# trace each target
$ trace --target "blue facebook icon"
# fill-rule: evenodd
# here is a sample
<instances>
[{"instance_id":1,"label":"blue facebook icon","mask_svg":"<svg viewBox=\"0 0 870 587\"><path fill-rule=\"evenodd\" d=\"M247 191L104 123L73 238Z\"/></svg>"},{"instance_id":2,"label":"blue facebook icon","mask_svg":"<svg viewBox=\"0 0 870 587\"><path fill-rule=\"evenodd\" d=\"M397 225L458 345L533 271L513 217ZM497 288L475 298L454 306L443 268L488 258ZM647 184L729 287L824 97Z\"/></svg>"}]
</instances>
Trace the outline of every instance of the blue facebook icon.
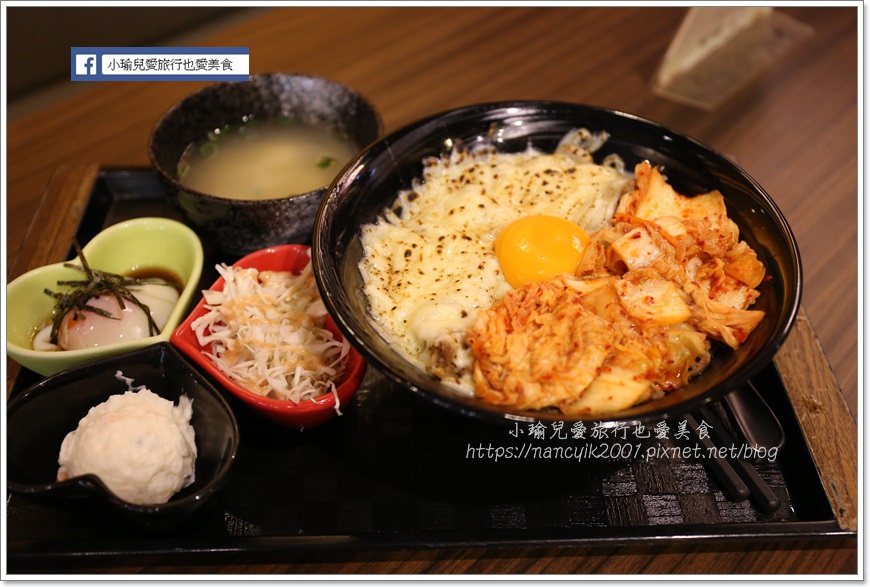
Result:
<instances>
[{"instance_id":1,"label":"blue facebook icon","mask_svg":"<svg viewBox=\"0 0 870 587\"><path fill-rule=\"evenodd\" d=\"M97 75L97 60L95 54L77 54L75 57L76 66L75 67L75 74L78 75L87 75L85 76Z\"/></svg>"}]
</instances>

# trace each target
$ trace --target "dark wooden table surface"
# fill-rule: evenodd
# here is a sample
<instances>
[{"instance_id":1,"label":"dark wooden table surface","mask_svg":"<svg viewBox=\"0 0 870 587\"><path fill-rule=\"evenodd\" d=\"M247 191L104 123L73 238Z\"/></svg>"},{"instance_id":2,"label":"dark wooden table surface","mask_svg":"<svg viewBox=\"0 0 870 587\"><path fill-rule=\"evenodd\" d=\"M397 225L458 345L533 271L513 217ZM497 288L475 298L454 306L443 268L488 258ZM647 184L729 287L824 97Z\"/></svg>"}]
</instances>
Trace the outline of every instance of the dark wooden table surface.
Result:
<instances>
[{"instance_id":1,"label":"dark wooden table surface","mask_svg":"<svg viewBox=\"0 0 870 587\"><path fill-rule=\"evenodd\" d=\"M814 34L778 61L773 68L711 113L657 98L649 84L687 8L475 7L277 8L261 11L206 39L201 45L250 47L251 72L292 71L328 76L360 90L378 106L388 131L433 112L478 102L511 99L547 99L588 103L632 113L674 128L734 158L772 195L796 234L804 265L803 307L845 400L845 426L857 415L858 37L858 7L782 7L782 13L812 26ZM480 549L322 553L291 553L281 559L253 560L229 556L222 566L132 559L119 566L104 569L87 562L43 572L104 573L535 573L818 573L853 574L858 566L857 540L847 538L786 542L496 550ZM31 226L53 174L64 166L146 167L148 132L166 109L201 83L97 83L7 125L7 280L30 268L38 259L22 247L41 227ZM16 369L7 360L7 375Z\"/></svg>"}]
</instances>

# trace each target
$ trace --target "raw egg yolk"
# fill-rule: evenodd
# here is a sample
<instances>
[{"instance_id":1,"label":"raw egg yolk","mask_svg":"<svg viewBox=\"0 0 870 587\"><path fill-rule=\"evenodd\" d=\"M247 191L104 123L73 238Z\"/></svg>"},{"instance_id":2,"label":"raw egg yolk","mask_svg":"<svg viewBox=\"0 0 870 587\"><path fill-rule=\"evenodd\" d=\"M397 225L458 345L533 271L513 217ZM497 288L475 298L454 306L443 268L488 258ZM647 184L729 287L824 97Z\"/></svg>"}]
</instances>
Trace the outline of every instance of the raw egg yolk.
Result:
<instances>
[{"instance_id":1,"label":"raw egg yolk","mask_svg":"<svg viewBox=\"0 0 870 587\"><path fill-rule=\"evenodd\" d=\"M584 249L591 239L583 228L572 222L562 218L545 215L531 215L516 220L503 229L496 238L494 245L496 255L506 279L512 287L517 288L527 283L546 281L566 272L573 273L580 261Z\"/></svg>"}]
</instances>

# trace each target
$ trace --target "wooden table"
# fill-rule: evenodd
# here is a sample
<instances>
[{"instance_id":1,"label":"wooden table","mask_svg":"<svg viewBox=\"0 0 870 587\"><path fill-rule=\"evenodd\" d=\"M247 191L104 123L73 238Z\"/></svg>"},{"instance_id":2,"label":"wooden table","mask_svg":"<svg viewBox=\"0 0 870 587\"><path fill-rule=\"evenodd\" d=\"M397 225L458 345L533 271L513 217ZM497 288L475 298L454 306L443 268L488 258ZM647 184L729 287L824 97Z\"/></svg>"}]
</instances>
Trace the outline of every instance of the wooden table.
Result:
<instances>
[{"instance_id":1,"label":"wooden table","mask_svg":"<svg viewBox=\"0 0 870 587\"><path fill-rule=\"evenodd\" d=\"M775 67L712 113L656 98L649 83L687 9L683 8L280 8L260 11L203 41L204 46L250 46L251 72L296 71L332 77L361 91L379 107L388 131L429 113L477 102L511 99L548 99L588 103L633 113L681 131L736 159L773 197L793 227L800 246L804 270L803 315L776 361L795 366L808 351L807 370L786 368L786 377L812 383L803 402L820 402L802 422L832 483L832 501L844 506L844 525L854 524L857 491L853 466L857 404L857 7L779 9L813 27L814 35L780 60ZM149 131L164 111L200 83L100 83L9 124L7 171L7 280L42 263L71 234L88 177L98 167L145 167ZM221 566L134 559L106 570L86 563L44 572L97 573L550 573L856 573L858 556L854 538L815 541L541 549L293 553L276 561L228 557ZM60 214L50 214L43 205L43 193ZM7 361L7 385L18 367ZM836 453L845 441L845 457Z\"/></svg>"}]
</instances>

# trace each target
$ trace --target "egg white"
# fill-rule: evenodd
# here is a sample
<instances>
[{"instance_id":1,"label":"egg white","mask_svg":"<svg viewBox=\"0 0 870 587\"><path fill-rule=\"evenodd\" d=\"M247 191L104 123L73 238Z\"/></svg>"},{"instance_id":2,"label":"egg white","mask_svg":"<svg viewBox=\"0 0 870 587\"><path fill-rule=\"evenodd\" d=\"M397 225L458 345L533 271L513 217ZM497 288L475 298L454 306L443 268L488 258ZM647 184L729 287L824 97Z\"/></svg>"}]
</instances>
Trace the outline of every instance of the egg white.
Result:
<instances>
[{"instance_id":1,"label":"egg white","mask_svg":"<svg viewBox=\"0 0 870 587\"><path fill-rule=\"evenodd\" d=\"M53 345L50 341L51 324L43 328L34 337L33 346L35 350L78 350L149 337L150 333L146 314L141 308L130 302L125 302L125 307L121 309L116 299L111 294L92 298L88 301L88 305L107 311L114 318L109 318L85 310L83 320L74 320L72 313L68 313L62 321L58 331L58 345ZM179 298L178 292L172 285L150 284L130 286L129 291L142 303L147 306L158 328L163 329Z\"/></svg>"}]
</instances>

